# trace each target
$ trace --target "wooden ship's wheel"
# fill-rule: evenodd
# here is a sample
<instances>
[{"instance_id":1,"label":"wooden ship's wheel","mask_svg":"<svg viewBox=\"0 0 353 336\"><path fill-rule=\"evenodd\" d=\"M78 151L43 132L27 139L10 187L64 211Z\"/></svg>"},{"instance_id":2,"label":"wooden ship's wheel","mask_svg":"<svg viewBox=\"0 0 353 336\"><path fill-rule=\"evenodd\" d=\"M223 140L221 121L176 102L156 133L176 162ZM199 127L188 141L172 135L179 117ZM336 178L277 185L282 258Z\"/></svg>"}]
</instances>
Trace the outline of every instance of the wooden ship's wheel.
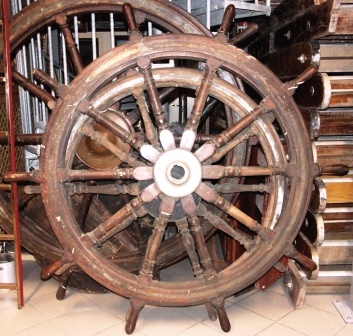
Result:
<instances>
[{"instance_id":1,"label":"wooden ship's wheel","mask_svg":"<svg viewBox=\"0 0 353 336\"><path fill-rule=\"evenodd\" d=\"M34 78L55 93L55 97L14 70L14 80L42 100L52 111L41 144L40 169L31 172L2 174L5 181L29 182L40 185L27 185L24 189L29 196L23 200L23 232L26 243L43 267L42 278L56 276L62 283L57 297L63 299L66 283L82 290L97 291L110 290L131 300L131 308L127 315L126 333L133 333L140 310L147 304L159 306L205 305L211 319L219 318L222 329L229 332L230 326L224 306L224 299L252 284L267 273L282 258L293 258L311 273L317 266L294 242L309 206L313 178L323 171L314 161L310 141L301 113L292 97L298 86L316 73L318 66L308 66L284 83L251 55L227 43L227 34L235 9L229 6L218 34L214 37L198 23L168 2L160 1L99 1L86 1L85 6L68 2L37 1L12 20L11 43L14 52L22 47L26 39L55 19L62 31L69 49L76 76L70 84L62 84L39 68L34 71ZM123 46L114 48L84 68L67 21L68 17L88 10L124 12L131 40ZM216 230L245 250L236 260L225 259L221 268L213 264L206 241ZM158 271L187 256L191 262L182 281L166 281ZM193 100L192 108L180 121L172 122L167 108L182 91L184 99ZM248 215L235 205L239 195L255 193L260 216ZM154 21L169 34L144 38L137 28L145 19ZM46 228L38 225L34 213L42 198L48 221ZM260 159L254 164L249 164L246 152L255 147ZM7 199L4 195L0 214L6 219ZM38 14L36 9L46 3L45 14ZM242 183L246 177L255 182L249 184ZM235 84L241 82L242 90Z\"/></svg>"},{"instance_id":2,"label":"wooden ship's wheel","mask_svg":"<svg viewBox=\"0 0 353 336\"><path fill-rule=\"evenodd\" d=\"M211 319L219 317L222 329L227 332L231 327L224 308L224 299L251 284L266 272L284 255L296 259L313 271L317 265L297 251L292 243L299 229L309 203L313 176L318 173L318 167L313 162L310 144L300 113L291 96L299 84L312 75L315 69L310 69L294 80L283 84L258 61L240 49L228 45L223 30L214 38L181 34L170 34L145 38L137 32L132 14L130 24L131 42L111 51L93 62L76 77L70 85L62 87L62 94L55 107L43 140L40 169L32 178L39 183L48 217L52 227L66 253L54 266L55 272L63 272L75 264L94 279L116 293L131 299L131 308L127 315L126 331L130 334L134 330L139 312L145 304L160 306L180 306L205 304ZM83 230L75 215L72 198L75 193L106 193L107 185L100 185L101 180L119 181L108 186L118 196L125 187L134 196L129 202L93 229ZM115 257L104 253L104 246L116 235L132 226L137 220L140 226L146 217L149 221L150 231L138 273L131 272L114 261ZM169 282L155 276L166 231L171 226L176 227L181 237L179 244L186 252L190 260L190 275L186 280ZM244 246L246 252L238 259L223 269L217 270L213 267L202 231L209 225L221 231ZM159 93L172 87L185 90L196 101L180 135L175 133L162 106ZM209 99L215 99L237 113L239 119L218 132L204 134L201 123L204 106ZM105 149L121 161L120 166L82 169L76 159L83 141L91 141ZM246 139L257 145L263 154L263 165L257 166L227 164L227 155L234 156L234 151ZM231 203L232 196L242 192L253 192L263 195L262 217L259 221L247 215ZM137 102L141 115L138 128L130 129L129 115L118 108L129 98ZM242 80L255 94L253 98L215 74L223 70ZM261 177L260 182L252 185L241 185L238 178L245 176ZM118 144L96 129L106 129L119 140ZM241 223L242 229L233 228L228 222L234 218ZM175 60L175 66L168 69L158 66ZM122 150L122 143L128 150Z\"/></svg>"}]
</instances>

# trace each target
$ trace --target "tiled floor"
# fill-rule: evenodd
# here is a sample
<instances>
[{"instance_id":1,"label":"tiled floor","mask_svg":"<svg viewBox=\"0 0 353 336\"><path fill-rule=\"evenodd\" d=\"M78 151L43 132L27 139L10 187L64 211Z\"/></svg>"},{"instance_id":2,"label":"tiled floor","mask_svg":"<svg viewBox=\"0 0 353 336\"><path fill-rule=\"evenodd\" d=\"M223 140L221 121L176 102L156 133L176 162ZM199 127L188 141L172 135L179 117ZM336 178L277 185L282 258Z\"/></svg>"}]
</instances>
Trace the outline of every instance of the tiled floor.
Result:
<instances>
[{"instance_id":1,"label":"tiled floor","mask_svg":"<svg viewBox=\"0 0 353 336\"><path fill-rule=\"evenodd\" d=\"M16 293L12 291L0 291L0 329L2 335L49 336L89 336L93 335L106 336L112 335L116 336L125 334L124 325L125 314L129 305L128 300L112 294L88 294L68 289L66 297L63 301L57 301L55 295L58 285L54 279L44 282L39 279L40 268L29 254L23 254L25 307L17 310ZM232 324L232 328L228 335L246 336L250 335L273 336L295 336L304 335L317 336L353 336L353 324L346 324L331 301L338 298L348 300L348 296L307 294L304 305L301 309L294 309L281 280L265 292L259 292L254 289L240 294L227 300L227 312ZM134 335L139 336L209 336L226 335L221 330L218 323L210 321L203 306L201 307L171 308L146 307L141 312ZM178 267L173 271L178 274Z\"/></svg>"}]
</instances>

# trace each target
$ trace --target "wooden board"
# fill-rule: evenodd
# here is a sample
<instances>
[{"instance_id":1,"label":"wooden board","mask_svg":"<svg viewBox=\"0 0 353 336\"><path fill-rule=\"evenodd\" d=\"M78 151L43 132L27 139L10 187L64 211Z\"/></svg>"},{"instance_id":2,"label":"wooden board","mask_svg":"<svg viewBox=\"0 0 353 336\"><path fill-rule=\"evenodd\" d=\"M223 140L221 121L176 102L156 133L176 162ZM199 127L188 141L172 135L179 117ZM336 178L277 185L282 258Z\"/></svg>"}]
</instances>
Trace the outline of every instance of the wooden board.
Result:
<instances>
[{"instance_id":1,"label":"wooden board","mask_svg":"<svg viewBox=\"0 0 353 336\"><path fill-rule=\"evenodd\" d=\"M353 70L353 44L341 43L338 44L334 43L328 44L327 41L324 43L320 43L320 61L319 72L336 73L344 73L346 72L351 73Z\"/></svg>"},{"instance_id":2,"label":"wooden board","mask_svg":"<svg viewBox=\"0 0 353 336\"><path fill-rule=\"evenodd\" d=\"M315 5L301 15L297 16L294 20L288 23L279 29L274 34L274 48L278 50L284 47L300 42L319 38L334 33L336 30L338 12L334 7L338 5L336 1L325 1L319 5Z\"/></svg>"},{"instance_id":3,"label":"wooden board","mask_svg":"<svg viewBox=\"0 0 353 336\"><path fill-rule=\"evenodd\" d=\"M353 140L342 141L338 141L332 140L334 141L319 141L315 142L316 160L320 165L325 165L344 164L349 167L353 167Z\"/></svg>"},{"instance_id":4,"label":"wooden board","mask_svg":"<svg viewBox=\"0 0 353 336\"><path fill-rule=\"evenodd\" d=\"M353 176L351 175L340 177L324 177L322 178L325 184L326 188L327 199L327 203L353 203Z\"/></svg>"},{"instance_id":5,"label":"wooden board","mask_svg":"<svg viewBox=\"0 0 353 336\"><path fill-rule=\"evenodd\" d=\"M337 23L335 34L336 35L341 35L339 34L346 35L352 35L353 33L353 5L351 4L343 4L343 1L341 1L341 5L338 12Z\"/></svg>"},{"instance_id":6,"label":"wooden board","mask_svg":"<svg viewBox=\"0 0 353 336\"><path fill-rule=\"evenodd\" d=\"M320 136L349 136L353 135L353 108L332 108L325 110L320 110L316 108L312 108L300 107L300 110L304 119L308 132L312 140L316 139Z\"/></svg>"},{"instance_id":7,"label":"wooden board","mask_svg":"<svg viewBox=\"0 0 353 336\"><path fill-rule=\"evenodd\" d=\"M342 240L340 241L327 241L321 246L317 246L320 261L320 265L325 265L352 264L353 254L353 242L346 240Z\"/></svg>"}]
</instances>

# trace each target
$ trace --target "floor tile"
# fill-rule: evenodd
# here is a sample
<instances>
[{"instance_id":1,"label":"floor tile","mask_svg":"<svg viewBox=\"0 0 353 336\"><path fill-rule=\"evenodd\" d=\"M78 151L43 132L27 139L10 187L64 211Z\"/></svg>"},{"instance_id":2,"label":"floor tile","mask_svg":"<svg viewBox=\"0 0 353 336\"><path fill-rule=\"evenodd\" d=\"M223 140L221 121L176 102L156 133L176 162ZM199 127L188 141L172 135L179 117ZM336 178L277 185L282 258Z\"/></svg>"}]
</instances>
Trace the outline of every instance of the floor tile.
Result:
<instances>
[{"instance_id":1,"label":"floor tile","mask_svg":"<svg viewBox=\"0 0 353 336\"><path fill-rule=\"evenodd\" d=\"M69 312L74 312L87 311L91 309L96 309L97 307L94 303L85 297L81 293L77 292L70 295L66 296L64 300L57 300L53 293L48 294L44 296L38 298L32 299L30 304L50 320L61 315L63 315Z\"/></svg>"},{"instance_id":2,"label":"floor tile","mask_svg":"<svg viewBox=\"0 0 353 336\"><path fill-rule=\"evenodd\" d=\"M275 323L269 327L263 331L262 331L255 336L271 336L275 335L284 336L305 336L305 334L299 332L289 328L283 325L277 324L279 323Z\"/></svg>"},{"instance_id":3,"label":"floor tile","mask_svg":"<svg viewBox=\"0 0 353 336\"><path fill-rule=\"evenodd\" d=\"M262 292L258 292L238 302L237 304L245 308L274 321L276 321L289 313L294 310L294 308L289 298L285 296L269 290Z\"/></svg>"},{"instance_id":4,"label":"floor tile","mask_svg":"<svg viewBox=\"0 0 353 336\"><path fill-rule=\"evenodd\" d=\"M353 324L348 324L336 334L334 335L337 336L352 336L353 334Z\"/></svg>"},{"instance_id":5,"label":"floor tile","mask_svg":"<svg viewBox=\"0 0 353 336\"><path fill-rule=\"evenodd\" d=\"M24 296L25 304L29 302L33 299L50 293L52 294L54 299L55 299L55 295L59 284L55 279L50 279L46 281L42 281L39 277L39 274L38 277L33 277L25 279L24 280Z\"/></svg>"},{"instance_id":6,"label":"floor tile","mask_svg":"<svg viewBox=\"0 0 353 336\"><path fill-rule=\"evenodd\" d=\"M148 310L142 310L138 319L136 328L140 331L149 336L166 336L164 335L172 336L177 335L183 331L191 327L197 323L197 321L180 312L178 309L165 307L158 307Z\"/></svg>"},{"instance_id":7,"label":"floor tile","mask_svg":"<svg viewBox=\"0 0 353 336\"><path fill-rule=\"evenodd\" d=\"M338 299L344 301L349 299L349 295L339 294L307 294L305 297L305 304L336 315L338 313L333 301Z\"/></svg>"},{"instance_id":8,"label":"floor tile","mask_svg":"<svg viewBox=\"0 0 353 336\"><path fill-rule=\"evenodd\" d=\"M211 328L202 323L199 323L187 329L179 334L177 335L180 336L220 336L225 334Z\"/></svg>"},{"instance_id":9,"label":"floor tile","mask_svg":"<svg viewBox=\"0 0 353 336\"><path fill-rule=\"evenodd\" d=\"M123 322L119 324L102 331L94 335L97 336L113 336L126 335L125 330L125 322L124 324ZM141 332L137 330L135 330L132 335L135 336L147 336Z\"/></svg>"},{"instance_id":10,"label":"floor tile","mask_svg":"<svg viewBox=\"0 0 353 336\"><path fill-rule=\"evenodd\" d=\"M237 305L233 305L227 309L227 313L231 324L231 329L227 336L250 336L258 334L261 331L273 324L273 321L241 307ZM206 320L202 322L211 328L223 333L220 326L218 321Z\"/></svg>"},{"instance_id":11,"label":"floor tile","mask_svg":"<svg viewBox=\"0 0 353 336\"><path fill-rule=\"evenodd\" d=\"M200 322L209 319L208 313L206 308L205 305L197 305L199 306L181 307L174 308L178 310L182 313ZM226 310L233 304L225 299L224 307L225 305Z\"/></svg>"},{"instance_id":12,"label":"floor tile","mask_svg":"<svg viewBox=\"0 0 353 336\"><path fill-rule=\"evenodd\" d=\"M118 317L114 316L98 307L86 307L86 308L78 310L73 311L57 317L52 320L55 325L57 326L70 336L91 336L108 329L109 328L122 323Z\"/></svg>"},{"instance_id":13,"label":"floor tile","mask_svg":"<svg viewBox=\"0 0 353 336\"><path fill-rule=\"evenodd\" d=\"M57 336L67 336L67 334L50 321L48 321L43 323L27 329L21 332L15 334L15 336L46 336L50 335Z\"/></svg>"},{"instance_id":14,"label":"floor tile","mask_svg":"<svg viewBox=\"0 0 353 336\"><path fill-rule=\"evenodd\" d=\"M341 317L331 314L313 307L307 306L303 306L302 308L294 310L293 312L284 317L277 322L281 324L310 336L332 336L344 327L344 322Z\"/></svg>"},{"instance_id":15,"label":"floor tile","mask_svg":"<svg viewBox=\"0 0 353 336\"><path fill-rule=\"evenodd\" d=\"M32 327L40 324L46 321L46 319L43 315L30 305L26 305L21 309L17 309L17 307L12 307L5 309L1 310L0 315L1 313L1 331L3 335L9 336Z\"/></svg>"},{"instance_id":16,"label":"floor tile","mask_svg":"<svg viewBox=\"0 0 353 336\"><path fill-rule=\"evenodd\" d=\"M182 313L190 317L199 322L209 319L209 318L205 305L200 305L202 306L181 307L177 307L173 309L175 309Z\"/></svg>"},{"instance_id":17,"label":"floor tile","mask_svg":"<svg viewBox=\"0 0 353 336\"><path fill-rule=\"evenodd\" d=\"M1 290L0 291L0 310L11 307L13 307L17 308L17 296L16 292L11 290L5 289Z\"/></svg>"},{"instance_id":18,"label":"floor tile","mask_svg":"<svg viewBox=\"0 0 353 336\"><path fill-rule=\"evenodd\" d=\"M113 293L97 294L89 294L83 293L83 297L84 296L95 304L102 309L118 317L122 320L124 320L127 312L130 306L130 301L127 299Z\"/></svg>"}]
</instances>

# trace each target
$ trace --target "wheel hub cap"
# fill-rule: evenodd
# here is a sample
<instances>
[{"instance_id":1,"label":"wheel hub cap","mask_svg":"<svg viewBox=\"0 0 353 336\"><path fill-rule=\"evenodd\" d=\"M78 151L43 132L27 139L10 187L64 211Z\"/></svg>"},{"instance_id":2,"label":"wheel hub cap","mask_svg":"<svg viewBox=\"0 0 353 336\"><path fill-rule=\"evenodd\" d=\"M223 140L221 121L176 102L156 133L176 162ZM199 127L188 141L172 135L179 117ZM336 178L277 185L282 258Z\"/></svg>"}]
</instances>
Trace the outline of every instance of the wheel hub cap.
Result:
<instances>
[{"instance_id":1,"label":"wheel hub cap","mask_svg":"<svg viewBox=\"0 0 353 336\"><path fill-rule=\"evenodd\" d=\"M195 191L201 182L202 176L202 171L200 162L194 154L186 150L180 148L164 152L158 159L155 164L153 172L155 182L161 192L168 196L177 198L189 195Z\"/></svg>"}]
</instances>

